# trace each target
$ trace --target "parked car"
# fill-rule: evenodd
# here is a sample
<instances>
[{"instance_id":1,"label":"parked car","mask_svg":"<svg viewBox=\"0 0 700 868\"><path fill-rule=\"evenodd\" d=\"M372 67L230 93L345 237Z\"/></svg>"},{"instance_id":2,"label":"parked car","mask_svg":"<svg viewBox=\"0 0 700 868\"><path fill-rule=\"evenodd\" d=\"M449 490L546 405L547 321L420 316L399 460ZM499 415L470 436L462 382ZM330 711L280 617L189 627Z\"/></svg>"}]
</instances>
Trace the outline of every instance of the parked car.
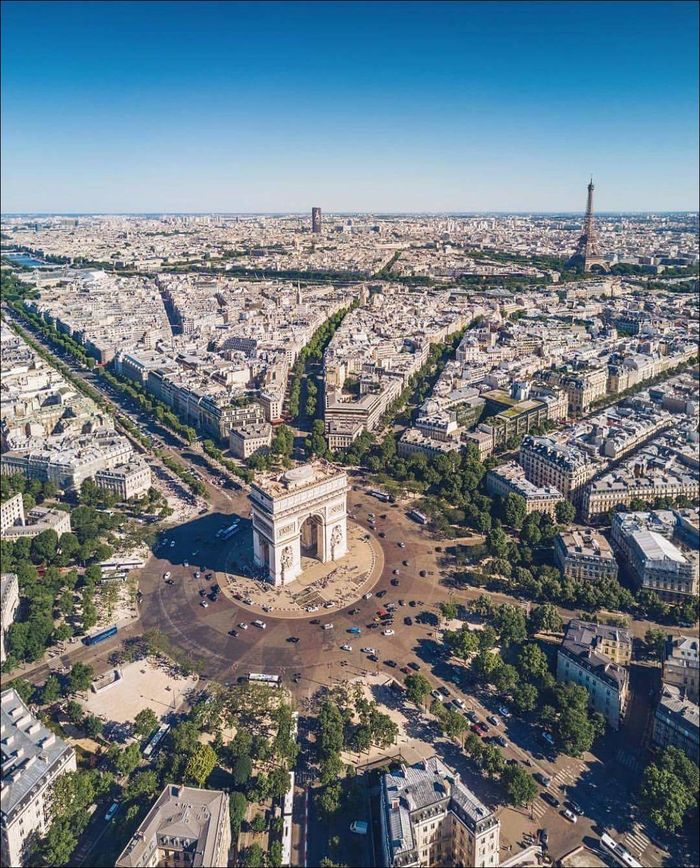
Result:
<instances>
[{"instance_id":1,"label":"parked car","mask_svg":"<svg viewBox=\"0 0 700 868\"><path fill-rule=\"evenodd\" d=\"M465 716L474 723L478 722L479 719L478 716L474 710L471 710L467 711Z\"/></svg>"},{"instance_id":2,"label":"parked car","mask_svg":"<svg viewBox=\"0 0 700 868\"><path fill-rule=\"evenodd\" d=\"M495 739L500 746L504 748L508 747L508 743L504 736L500 735Z\"/></svg>"},{"instance_id":3,"label":"parked car","mask_svg":"<svg viewBox=\"0 0 700 868\"><path fill-rule=\"evenodd\" d=\"M564 808L561 813L564 817L572 823L576 823L578 818L576 814L568 808Z\"/></svg>"},{"instance_id":4,"label":"parked car","mask_svg":"<svg viewBox=\"0 0 700 868\"><path fill-rule=\"evenodd\" d=\"M208 603L205 599L200 602L200 606L204 608L207 608L209 604Z\"/></svg>"},{"instance_id":5,"label":"parked car","mask_svg":"<svg viewBox=\"0 0 700 868\"><path fill-rule=\"evenodd\" d=\"M420 671L421 667L417 662L413 661L412 661L408 663L408 665L412 670L417 671L415 672Z\"/></svg>"},{"instance_id":6,"label":"parked car","mask_svg":"<svg viewBox=\"0 0 700 868\"><path fill-rule=\"evenodd\" d=\"M400 582L399 579L395 578L394 577L391 581L391 585L395 587L399 586Z\"/></svg>"},{"instance_id":7,"label":"parked car","mask_svg":"<svg viewBox=\"0 0 700 868\"><path fill-rule=\"evenodd\" d=\"M111 821L119 810L119 803L115 801L111 805L107 811L104 818L106 823Z\"/></svg>"},{"instance_id":8,"label":"parked car","mask_svg":"<svg viewBox=\"0 0 700 868\"><path fill-rule=\"evenodd\" d=\"M352 646L348 644L342 644L340 647L342 651L351 652L352 650Z\"/></svg>"},{"instance_id":9,"label":"parked car","mask_svg":"<svg viewBox=\"0 0 700 868\"><path fill-rule=\"evenodd\" d=\"M545 792L540 793L540 797L547 803L553 807L559 807L560 803L558 799L554 795L548 791L543 791Z\"/></svg>"},{"instance_id":10,"label":"parked car","mask_svg":"<svg viewBox=\"0 0 700 868\"><path fill-rule=\"evenodd\" d=\"M504 706L500 706L498 710L502 717L506 719L510 718L512 716L510 711Z\"/></svg>"},{"instance_id":11,"label":"parked car","mask_svg":"<svg viewBox=\"0 0 700 868\"><path fill-rule=\"evenodd\" d=\"M386 636L391 636L395 635L395 631L393 629L389 628L382 631L382 634Z\"/></svg>"},{"instance_id":12,"label":"parked car","mask_svg":"<svg viewBox=\"0 0 700 868\"><path fill-rule=\"evenodd\" d=\"M552 782L552 778L545 774L541 772L536 772L533 776L536 780L544 786L547 787L551 786Z\"/></svg>"},{"instance_id":13,"label":"parked car","mask_svg":"<svg viewBox=\"0 0 700 868\"><path fill-rule=\"evenodd\" d=\"M583 815L584 812L580 805L572 799L566 799L565 805L573 812L578 815Z\"/></svg>"},{"instance_id":14,"label":"parked car","mask_svg":"<svg viewBox=\"0 0 700 868\"><path fill-rule=\"evenodd\" d=\"M384 661L385 665L391 668L396 668L397 664L394 660L390 659L388 659Z\"/></svg>"},{"instance_id":15,"label":"parked car","mask_svg":"<svg viewBox=\"0 0 700 868\"><path fill-rule=\"evenodd\" d=\"M486 720L494 726L499 726L500 722L499 718L494 715L489 715Z\"/></svg>"},{"instance_id":16,"label":"parked car","mask_svg":"<svg viewBox=\"0 0 700 868\"><path fill-rule=\"evenodd\" d=\"M412 618L407 616L407 617L404 618L404 624L407 626L412 626L413 622Z\"/></svg>"}]
</instances>

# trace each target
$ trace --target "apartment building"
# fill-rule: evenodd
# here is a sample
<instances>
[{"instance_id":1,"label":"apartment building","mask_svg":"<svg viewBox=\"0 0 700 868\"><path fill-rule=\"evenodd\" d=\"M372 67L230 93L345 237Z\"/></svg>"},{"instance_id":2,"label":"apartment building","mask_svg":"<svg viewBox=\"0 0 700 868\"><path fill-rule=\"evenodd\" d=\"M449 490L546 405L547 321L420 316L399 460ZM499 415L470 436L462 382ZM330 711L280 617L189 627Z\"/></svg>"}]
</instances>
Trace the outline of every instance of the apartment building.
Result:
<instances>
[{"instance_id":1,"label":"apartment building","mask_svg":"<svg viewBox=\"0 0 700 868\"><path fill-rule=\"evenodd\" d=\"M246 459L261 449L270 447L272 440L272 426L266 422L258 422L231 429L229 437L229 447L232 454L237 458Z\"/></svg>"},{"instance_id":2,"label":"apartment building","mask_svg":"<svg viewBox=\"0 0 700 868\"><path fill-rule=\"evenodd\" d=\"M681 689L673 685L663 684L653 720L652 742L660 749L671 746L681 749L696 765L700 757L700 710L697 703L690 700Z\"/></svg>"},{"instance_id":3,"label":"apartment building","mask_svg":"<svg viewBox=\"0 0 700 868\"><path fill-rule=\"evenodd\" d=\"M0 822L2 865L11 867L29 865L31 847L36 840L47 833L51 825L52 792L54 781L63 774L76 770L76 757L73 749L35 718L12 687L0 694L2 761L2 788Z\"/></svg>"},{"instance_id":4,"label":"apartment building","mask_svg":"<svg viewBox=\"0 0 700 868\"><path fill-rule=\"evenodd\" d=\"M124 501L145 495L151 487L151 472L149 467L144 461L135 458L129 462L112 468L97 471L95 475L95 482L97 486L118 496L120 500Z\"/></svg>"},{"instance_id":5,"label":"apartment building","mask_svg":"<svg viewBox=\"0 0 700 868\"><path fill-rule=\"evenodd\" d=\"M574 528L557 534L554 545L555 560L566 577L581 580L597 580L605 578L617 578L618 566L610 544L601 534L590 528Z\"/></svg>"},{"instance_id":6,"label":"apartment building","mask_svg":"<svg viewBox=\"0 0 700 868\"><path fill-rule=\"evenodd\" d=\"M466 865L482 868L499 865L500 835L500 822L493 811L482 803L461 781L459 776L434 756L412 766L402 765L399 771L384 774L381 783L380 810L383 850L383 864L392 868L409 868L413 866Z\"/></svg>"},{"instance_id":7,"label":"apartment building","mask_svg":"<svg viewBox=\"0 0 700 868\"><path fill-rule=\"evenodd\" d=\"M666 684L676 687L683 691L691 701L698 703L700 682L699 643L697 637L677 636L669 635L666 640L662 668L662 681Z\"/></svg>"},{"instance_id":8,"label":"apartment building","mask_svg":"<svg viewBox=\"0 0 700 868\"><path fill-rule=\"evenodd\" d=\"M218 790L199 789L185 786L169 784L163 790L115 863L117 868L154 868L158 866L186 866L190 868L225 868L229 863L231 837L228 794Z\"/></svg>"},{"instance_id":9,"label":"apartment building","mask_svg":"<svg viewBox=\"0 0 700 868\"><path fill-rule=\"evenodd\" d=\"M1 535L3 539L12 541L23 537L32 538L47 530L53 530L59 538L63 533L71 532L70 512L64 510L35 506L29 512L23 522L6 528Z\"/></svg>"},{"instance_id":10,"label":"apartment building","mask_svg":"<svg viewBox=\"0 0 700 868\"><path fill-rule=\"evenodd\" d=\"M5 662L7 656L5 648L5 635L13 623L16 612L20 602L18 579L17 575L13 573L3 573L0 578L0 665Z\"/></svg>"},{"instance_id":11,"label":"apartment building","mask_svg":"<svg viewBox=\"0 0 700 868\"><path fill-rule=\"evenodd\" d=\"M487 472L486 483L487 492L493 496L505 497L510 493L517 494L525 500L526 514L534 512L542 512L554 518L557 504L565 499L561 493L556 487L549 485L537 485L527 479L524 470L517 462L510 461Z\"/></svg>"},{"instance_id":12,"label":"apartment building","mask_svg":"<svg viewBox=\"0 0 700 868\"><path fill-rule=\"evenodd\" d=\"M0 506L0 532L4 533L9 528L15 525L20 525L24 524L25 514L24 516L23 496L21 491L3 502Z\"/></svg>"},{"instance_id":13,"label":"apartment building","mask_svg":"<svg viewBox=\"0 0 700 868\"><path fill-rule=\"evenodd\" d=\"M593 710L601 713L610 727L616 730L620 727L626 711L629 695L629 675L627 667L631 658L632 641L628 630L572 619L568 625L557 656L557 680L581 685L588 691L590 704Z\"/></svg>"},{"instance_id":14,"label":"apartment building","mask_svg":"<svg viewBox=\"0 0 700 868\"><path fill-rule=\"evenodd\" d=\"M647 530L631 534L628 545L630 572L639 587L655 592L664 600L671 602L681 602L698 594L699 561L696 553L684 553L672 542L663 536Z\"/></svg>"},{"instance_id":15,"label":"apartment building","mask_svg":"<svg viewBox=\"0 0 700 868\"><path fill-rule=\"evenodd\" d=\"M584 486L597 470L596 465L589 457L576 448L560 443L549 437L536 437L528 435L523 438L519 454L519 463L523 467L527 479L538 486L552 486L559 490L565 498L577 502Z\"/></svg>"}]
</instances>

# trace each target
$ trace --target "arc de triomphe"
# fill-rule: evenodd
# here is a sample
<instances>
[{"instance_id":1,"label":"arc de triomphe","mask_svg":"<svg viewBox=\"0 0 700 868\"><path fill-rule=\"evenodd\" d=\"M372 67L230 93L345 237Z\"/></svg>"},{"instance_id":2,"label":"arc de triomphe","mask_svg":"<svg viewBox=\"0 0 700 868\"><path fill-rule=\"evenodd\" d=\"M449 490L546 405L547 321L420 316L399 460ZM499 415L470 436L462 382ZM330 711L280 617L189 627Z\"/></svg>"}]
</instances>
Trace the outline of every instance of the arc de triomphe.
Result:
<instances>
[{"instance_id":1,"label":"arc de triomphe","mask_svg":"<svg viewBox=\"0 0 700 868\"><path fill-rule=\"evenodd\" d=\"M255 564L267 570L268 580L276 586L285 585L297 578L302 571L302 556L313 557L324 563L341 558L347 551L346 503L347 491L347 477L345 471L324 460L315 460L282 473L260 475L251 488L252 517Z\"/></svg>"}]
</instances>

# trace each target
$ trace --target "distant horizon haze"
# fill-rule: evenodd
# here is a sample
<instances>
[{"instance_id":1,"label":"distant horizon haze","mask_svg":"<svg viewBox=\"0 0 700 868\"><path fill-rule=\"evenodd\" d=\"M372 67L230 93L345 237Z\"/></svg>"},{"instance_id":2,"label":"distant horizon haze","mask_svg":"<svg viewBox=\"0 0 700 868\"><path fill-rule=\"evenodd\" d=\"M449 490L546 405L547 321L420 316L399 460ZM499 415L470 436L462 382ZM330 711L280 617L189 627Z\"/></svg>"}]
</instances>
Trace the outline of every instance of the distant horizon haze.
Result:
<instances>
[{"instance_id":1,"label":"distant horizon haze","mask_svg":"<svg viewBox=\"0 0 700 868\"><path fill-rule=\"evenodd\" d=\"M327 214L583 213L589 176L594 176L596 213L690 213L698 208L698 3L684 0L661 2L365 2L170 2L2 0L2 161L0 210L5 214L192 213L302 214L318 203Z\"/></svg>"}]
</instances>

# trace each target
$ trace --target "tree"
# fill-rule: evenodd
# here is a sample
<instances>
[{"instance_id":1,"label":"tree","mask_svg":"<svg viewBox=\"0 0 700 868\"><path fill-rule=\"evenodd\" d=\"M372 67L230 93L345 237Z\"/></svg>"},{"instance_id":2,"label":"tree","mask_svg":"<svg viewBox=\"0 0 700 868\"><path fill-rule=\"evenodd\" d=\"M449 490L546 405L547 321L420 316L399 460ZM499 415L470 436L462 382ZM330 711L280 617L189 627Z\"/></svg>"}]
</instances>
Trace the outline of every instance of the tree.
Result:
<instances>
[{"instance_id":1,"label":"tree","mask_svg":"<svg viewBox=\"0 0 700 868\"><path fill-rule=\"evenodd\" d=\"M202 787L215 767L217 760L217 756L211 745L199 743L190 757L185 768L185 777L189 780L195 783L198 787Z\"/></svg>"},{"instance_id":2,"label":"tree","mask_svg":"<svg viewBox=\"0 0 700 868\"><path fill-rule=\"evenodd\" d=\"M240 831L241 824L245 816L248 802L244 795L240 792L234 791L229 795L229 805L231 829L232 841L235 844Z\"/></svg>"},{"instance_id":3,"label":"tree","mask_svg":"<svg viewBox=\"0 0 700 868\"><path fill-rule=\"evenodd\" d=\"M130 778L127 786L124 790L124 797L128 800L135 800L145 796L149 797L154 795L159 785L158 777L155 771L151 770L143 770L135 773Z\"/></svg>"},{"instance_id":4,"label":"tree","mask_svg":"<svg viewBox=\"0 0 700 868\"><path fill-rule=\"evenodd\" d=\"M505 769L505 760L500 750L493 745L489 744L483 744L481 752L481 761L482 767L489 775L494 776L498 775Z\"/></svg>"},{"instance_id":5,"label":"tree","mask_svg":"<svg viewBox=\"0 0 700 868\"><path fill-rule=\"evenodd\" d=\"M263 868L264 864L264 852L261 846L256 842L245 848L245 849L241 855L241 864L247 868Z\"/></svg>"},{"instance_id":6,"label":"tree","mask_svg":"<svg viewBox=\"0 0 700 868\"><path fill-rule=\"evenodd\" d=\"M422 675L418 673L414 673L406 676L404 683L408 698L419 706L424 705L427 698L430 694L431 689L430 682Z\"/></svg>"},{"instance_id":7,"label":"tree","mask_svg":"<svg viewBox=\"0 0 700 868\"><path fill-rule=\"evenodd\" d=\"M545 678L549 671L548 661L546 655L538 645L534 643L529 643L521 647L518 656L518 668L527 681L540 681Z\"/></svg>"},{"instance_id":8,"label":"tree","mask_svg":"<svg viewBox=\"0 0 700 868\"><path fill-rule=\"evenodd\" d=\"M685 815L694 802L694 796L688 790L678 776L669 770L652 763L645 769L641 789L642 802L653 822L661 828L673 833L683 823Z\"/></svg>"},{"instance_id":9,"label":"tree","mask_svg":"<svg viewBox=\"0 0 700 868\"><path fill-rule=\"evenodd\" d=\"M445 620L453 620L457 617L458 611L458 605L453 601L444 602L444 601L439 604L440 611Z\"/></svg>"},{"instance_id":10,"label":"tree","mask_svg":"<svg viewBox=\"0 0 700 868\"><path fill-rule=\"evenodd\" d=\"M251 829L255 832L260 833L264 832L267 828L267 823L264 814L259 813L256 814L251 823Z\"/></svg>"},{"instance_id":11,"label":"tree","mask_svg":"<svg viewBox=\"0 0 700 868\"><path fill-rule=\"evenodd\" d=\"M137 743L133 743L122 749L114 745L110 748L109 757L118 776L127 776L131 774L139 764L141 757L139 745Z\"/></svg>"},{"instance_id":12,"label":"tree","mask_svg":"<svg viewBox=\"0 0 700 868\"><path fill-rule=\"evenodd\" d=\"M102 720L94 714L88 714L83 721L83 726L87 735L92 738L94 738L102 733L104 726Z\"/></svg>"},{"instance_id":13,"label":"tree","mask_svg":"<svg viewBox=\"0 0 700 868\"><path fill-rule=\"evenodd\" d=\"M237 757L234 763L232 771L234 782L238 787L246 784L250 778L252 771L252 762L250 756L244 754Z\"/></svg>"},{"instance_id":14,"label":"tree","mask_svg":"<svg viewBox=\"0 0 700 868\"><path fill-rule=\"evenodd\" d=\"M74 725L79 726L83 723L84 713L82 706L76 700L71 700L67 703L66 710L67 716Z\"/></svg>"},{"instance_id":15,"label":"tree","mask_svg":"<svg viewBox=\"0 0 700 868\"><path fill-rule=\"evenodd\" d=\"M656 628L651 628L646 631L645 638L645 647L650 657L654 657L659 662L663 661L664 652L666 641L666 631Z\"/></svg>"},{"instance_id":16,"label":"tree","mask_svg":"<svg viewBox=\"0 0 700 868\"><path fill-rule=\"evenodd\" d=\"M281 868L283 856L282 844L279 840L275 840L269 845L268 856L268 865L271 868Z\"/></svg>"},{"instance_id":17,"label":"tree","mask_svg":"<svg viewBox=\"0 0 700 868\"><path fill-rule=\"evenodd\" d=\"M502 506L502 516L505 524L516 529L521 527L526 515L526 500L521 496L514 493L510 493L503 499Z\"/></svg>"},{"instance_id":18,"label":"tree","mask_svg":"<svg viewBox=\"0 0 700 868\"><path fill-rule=\"evenodd\" d=\"M507 765L503 770L501 774L501 781L504 785L509 803L517 807L531 803L537 795L538 791L538 786L532 776L517 765Z\"/></svg>"},{"instance_id":19,"label":"tree","mask_svg":"<svg viewBox=\"0 0 700 868\"><path fill-rule=\"evenodd\" d=\"M60 697L60 684L58 678L54 675L49 675L47 678L41 691L41 704L48 705L53 703Z\"/></svg>"},{"instance_id":20,"label":"tree","mask_svg":"<svg viewBox=\"0 0 700 868\"><path fill-rule=\"evenodd\" d=\"M339 778L343 769L343 763L339 753L334 753L321 760L319 771L319 780L322 786L328 785Z\"/></svg>"},{"instance_id":21,"label":"tree","mask_svg":"<svg viewBox=\"0 0 700 868\"><path fill-rule=\"evenodd\" d=\"M555 507L555 512L557 523L564 525L569 525L574 519L576 514L576 510L571 502L567 500L564 500L557 503Z\"/></svg>"},{"instance_id":22,"label":"tree","mask_svg":"<svg viewBox=\"0 0 700 868\"><path fill-rule=\"evenodd\" d=\"M518 712L522 714L531 711L536 708L539 697L539 693L535 685L525 682L519 682L513 689L511 695L513 705Z\"/></svg>"},{"instance_id":23,"label":"tree","mask_svg":"<svg viewBox=\"0 0 700 868\"><path fill-rule=\"evenodd\" d=\"M134 731L139 735L144 737L150 734L159 724L159 719L153 710L149 707L145 707L136 714L134 721Z\"/></svg>"},{"instance_id":24,"label":"tree","mask_svg":"<svg viewBox=\"0 0 700 868\"><path fill-rule=\"evenodd\" d=\"M289 788L290 781L289 772L284 768L277 767L271 771L268 778L269 789L270 795L274 798L279 798L285 795Z\"/></svg>"},{"instance_id":25,"label":"tree","mask_svg":"<svg viewBox=\"0 0 700 868\"><path fill-rule=\"evenodd\" d=\"M58 535L54 530L50 529L40 533L31 540L31 557L33 562L37 564L50 564L56 557L58 545Z\"/></svg>"},{"instance_id":26,"label":"tree","mask_svg":"<svg viewBox=\"0 0 700 868\"><path fill-rule=\"evenodd\" d=\"M494 619L494 626L500 638L502 644L507 645L511 643L519 643L524 642L527 638L526 618L525 611L519 607L507 604L503 604L497 607Z\"/></svg>"},{"instance_id":27,"label":"tree","mask_svg":"<svg viewBox=\"0 0 700 868\"><path fill-rule=\"evenodd\" d=\"M506 693L512 690L518 682L518 673L515 667L507 663L500 662L490 676L490 680L494 685L499 693Z\"/></svg>"},{"instance_id":28,"label":"tree","mask_svg":"<svg viewBox=\"0 0 700 868\"><path fill-rule=\"evenodd\" d=\"M78 662L74 664L68 677L68 689L70 693L75 693L87 690L92 682L93 676L93 668L89 665Z\"/></svg>"},{"instance_id":29,"label":"tree","mask_svg":"<svg viewBox=\"0 0 700 868\"><path fill-rule=\"evenodd\" d=\"M46 836L42 841L39 847L39 852L42 860L46 865L59 866L67 864L77 844L77 837L66 820L60 819L53 822Z\"/></svg>"},{"instance_id":30,"label":"tree","mask_svg":"<svg viewBox=\"0 0 700 868\"><path fill-rule=\"evenodd\" d=\"M556 633L561 631L562 625L562 620L555 606L549 603L532 608L528 621L528 631L530 635L534 635L539 632Z\"/></svg>"}]
</instances>

